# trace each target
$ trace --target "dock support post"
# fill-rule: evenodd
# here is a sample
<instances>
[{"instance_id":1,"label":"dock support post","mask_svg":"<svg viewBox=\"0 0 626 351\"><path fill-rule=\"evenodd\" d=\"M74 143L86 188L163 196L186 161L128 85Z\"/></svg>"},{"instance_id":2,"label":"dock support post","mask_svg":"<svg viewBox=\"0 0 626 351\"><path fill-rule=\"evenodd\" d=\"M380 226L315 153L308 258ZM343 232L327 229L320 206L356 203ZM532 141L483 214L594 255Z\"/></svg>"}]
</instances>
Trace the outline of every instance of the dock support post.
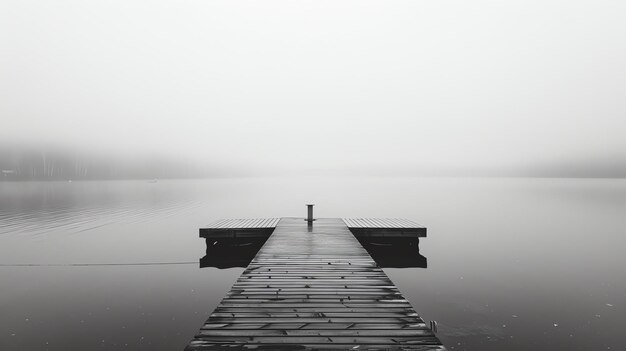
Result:
<instances>
[{"instance_id":1,"label":"dock support post","mask_svg":"<svg viewBox=\"0 0 626 351\"><path fill-rule=\"evenodd\" d=\"M307 204L306 207L307 205L308 214L307 219L306 219L309 224L313 224L311 223L315 220L313 217L313 208L314 204Z\"/></svg>"}]
</instances>

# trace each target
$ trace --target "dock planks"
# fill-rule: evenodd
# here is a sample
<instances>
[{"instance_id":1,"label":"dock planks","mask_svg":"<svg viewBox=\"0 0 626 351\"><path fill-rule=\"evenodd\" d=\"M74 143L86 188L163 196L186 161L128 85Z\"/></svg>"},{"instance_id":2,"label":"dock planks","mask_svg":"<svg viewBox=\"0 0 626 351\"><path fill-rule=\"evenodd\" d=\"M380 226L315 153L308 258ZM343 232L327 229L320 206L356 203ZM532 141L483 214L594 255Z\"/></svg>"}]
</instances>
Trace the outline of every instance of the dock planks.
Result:
<instances>
[{"instance_id":1,"label":"dock planks","mask_svg":"<svg viewBox=\"0 0 626 351\"><path fill-rule=\"evenodd\" d=\"M221 230L232 229L252 229L269 228L273 228L277 225L281 218L253 218L251 219L222 219L212 223L208 225L202 229L212 230L223 229Z\"/></svg>"},{"instance_id":2,"label":"dock planks","mask_svg":"<svg viewBox=\"0 0 626 351\"><path fill-rule=\"evenodd\" d=\"M261 238L265 239L271 235L271 233L279 222L281 218L251 218L249 219L222 219L214 222L200 229L200 237L205 238L210 240L215 239L246 238Z\"/></svg>"},{"instance_id":3,"label":"dock planks","mask_svg":"<svg viewBox=\"0 0 626 351\"><path fill-rule=\"evenodd\" d=\"M358 238L413 238L426 237L427 230L424 226L409 220L401 218L342 218L342 220L354 235Z\"/></svg>"},{"instance_id":4,"label":"dock planks","mask_svg":"<svg viewBox=\"0 0 626 351\"><path fill-rule=\"evenodd\" d=\"M425 228L419 224L409 220L401 218L341 218L344 222L350 229L355 228L365 228L390 229L394 228L401 229L412 229Z\"/></svg>"},{"instance_id":5,"label":"dock planks","mask_svg":"<svg viewBox=\"0 0 626 351\"><path fill-rule=\"evenodd\" d=\"M318 219L311 227L301 218L282 218L269 238L185 350L260 349L340 349L445 350L440 342L387 276L355 238L341 219Z\"/></svg>"}]
</instances>

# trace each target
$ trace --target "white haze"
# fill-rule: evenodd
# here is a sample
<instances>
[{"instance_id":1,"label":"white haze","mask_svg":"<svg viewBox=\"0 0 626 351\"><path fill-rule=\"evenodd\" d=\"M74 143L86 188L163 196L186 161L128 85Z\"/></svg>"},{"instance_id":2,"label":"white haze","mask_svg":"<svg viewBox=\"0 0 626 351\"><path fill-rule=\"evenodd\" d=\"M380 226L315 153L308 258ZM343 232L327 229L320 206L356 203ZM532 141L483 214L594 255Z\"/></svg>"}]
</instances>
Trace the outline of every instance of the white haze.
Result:
<instances>
[{"instance_id":1,"label":"white haze","mask_svg":"<svg viewBox=\"0 0 626 351\"><path fill-rule=\"evenodd\" d=\"M530 169L565 164L613 169L626 162L626 1L292 1L66 1L17 1L0 2L0 137L3 142L34 144L48 143L115 153L152 154L183 158L221 169L245 169L252 173L346 171L448 173L524 173Z\"/></svg>"}]
</instances>

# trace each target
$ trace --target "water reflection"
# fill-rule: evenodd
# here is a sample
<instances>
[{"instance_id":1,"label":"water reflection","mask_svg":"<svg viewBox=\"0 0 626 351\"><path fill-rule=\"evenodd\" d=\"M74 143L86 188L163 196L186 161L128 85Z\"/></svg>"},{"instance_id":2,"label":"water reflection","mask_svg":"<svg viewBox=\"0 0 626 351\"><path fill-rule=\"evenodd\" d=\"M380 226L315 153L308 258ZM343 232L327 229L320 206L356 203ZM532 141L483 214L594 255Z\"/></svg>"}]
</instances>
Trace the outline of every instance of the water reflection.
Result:
<instances>
[{"instance_id":1,"label":"water reflection","mask_svg":"<svg viewBox=\"0 0 626 351\"><path fill-rule=\"evenodd\" d=\"M200 268L212 267L221 269L228 268L239 267L243 268L247 267L268 238L251 238L244 240L239 239L223 238L218 240L206 238L206 255L200 259Z\"/></svg>"},{"instance_id":2,"label":"water reflection","mask_svg":"<svg viewBox=\"0 0 626 351\"><path fill-rule=\"evenodd\" d=\"M220 269L238 267L244 268L248 266L267 239L265 238L251 238L246 240L225 238L217 240L206 238L206 255L200 259L200 268L212 267ZM381 238L360 238L359 241L381 268L427 268L427 258L419 253L419 239L416 244L415 238L410 244L405 240L396 238L381 240Z\"/></svg>"},{"instance_id":3,"label":"water reflection","mask_svg":"<svg viewBox=\"0 0 626 351\"><path fill-rule=\"evenodd\" d=\"M427 258L419 253L419 239L417 246L407 244L406 240L398 239L389 239L383 242L378 239L361 238L359 241L381 268L427 268Z\"/></svg>"},{"instance_id":4,"label":"water reflection","mask_svg":"<svg viewBox=\"0 0 626 351\"><path fill-rule=\"evenodd\" d=\"M102 182L0 182L0 265L0 350L83 350L101 349L174 350L183 348L243 271L259 248L224 250L210 255L202 263L214 268L197 269L196 265L70 266L75 263L112 263L197 262L206 249L198 238L197 229L215 219L233 217L276 217L302 213L302 202L319 198L321 216L381 216L414 218L427 224L432 234L420 243L422 254L437 257L425 268L384 268L390 278L425 320L436 319L439 323L439 337L452 350L574 350L617 349L626 344L622 321L626 311L623 247L626 243L626 180L434 178L313 178L309 179L222 179L148 182L130 181ZM418 250L394 248L363 244L382 267L420 267ZM408 256L412 265L397 264L398 257Z\"/></svg>"}]
</instances>

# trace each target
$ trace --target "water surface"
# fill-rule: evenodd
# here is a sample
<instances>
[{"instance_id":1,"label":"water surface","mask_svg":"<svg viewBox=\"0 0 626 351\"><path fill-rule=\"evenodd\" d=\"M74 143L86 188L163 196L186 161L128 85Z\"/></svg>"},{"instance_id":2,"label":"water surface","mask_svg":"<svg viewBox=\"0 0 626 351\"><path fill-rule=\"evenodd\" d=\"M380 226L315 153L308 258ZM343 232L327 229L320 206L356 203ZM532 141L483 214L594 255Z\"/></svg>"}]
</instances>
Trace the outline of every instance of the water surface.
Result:
<instances>
[{"instance_id":1,"label":"water surface","mask_svg":"<svg viewBox=\"0 0 626 351\"><path fill-rule=\"evenodd\" d=\"M621 349L626 341L621 325L626 309L626 280L622 271L626 261L622 252L626 239L626 181L609 179L385 178L252 178L246 179L78 182L0 182L0 350L132 349L137 350L182 350L243 269L199 268L198 260L204 255L204 242L198 238L198 227L219 218L305 216L305 203L315 202L317 217L406 217L428 226L428 238L421 240L421 253L428 258L428 268L388 268L384 269L425 320L438 320L440 340L451 350L578 350Z\"/></svg>"}]
</instances>

